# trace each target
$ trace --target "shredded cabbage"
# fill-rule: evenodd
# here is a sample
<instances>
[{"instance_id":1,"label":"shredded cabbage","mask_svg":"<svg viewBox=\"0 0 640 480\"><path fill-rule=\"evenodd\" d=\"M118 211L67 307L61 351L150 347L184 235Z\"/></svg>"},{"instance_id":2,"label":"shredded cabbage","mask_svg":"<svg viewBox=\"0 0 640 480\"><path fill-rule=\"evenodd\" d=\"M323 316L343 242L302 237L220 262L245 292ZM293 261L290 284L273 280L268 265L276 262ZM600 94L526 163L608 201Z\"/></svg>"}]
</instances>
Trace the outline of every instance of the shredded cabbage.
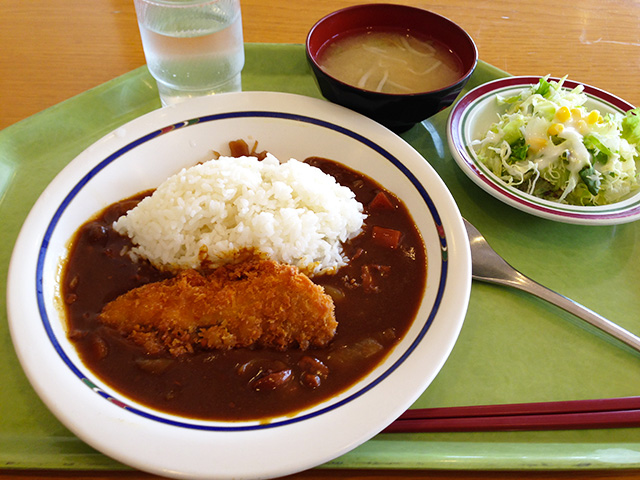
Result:
<instances>
[{"instance_id":1,"label":"shredded cabbage","mask_svg":"<svg viewBox=\"0 0 640 480\"><path fill-rule=\"evenodd\" d=\"M566 77L557 82L548 80L546 76L517 95L507 98L498 96L497 100L506 110L481 138L472 143L478 157L491 171L505 182L531 194L547 200L576 205L603 205L617 202L640 187L638 164L640 149L640 109L632 109L624 115L619 113L602 115L596 110L587 110L584 105L588 99L581 84L570 90L562 87Z\"/></svg>"}]
</instances>

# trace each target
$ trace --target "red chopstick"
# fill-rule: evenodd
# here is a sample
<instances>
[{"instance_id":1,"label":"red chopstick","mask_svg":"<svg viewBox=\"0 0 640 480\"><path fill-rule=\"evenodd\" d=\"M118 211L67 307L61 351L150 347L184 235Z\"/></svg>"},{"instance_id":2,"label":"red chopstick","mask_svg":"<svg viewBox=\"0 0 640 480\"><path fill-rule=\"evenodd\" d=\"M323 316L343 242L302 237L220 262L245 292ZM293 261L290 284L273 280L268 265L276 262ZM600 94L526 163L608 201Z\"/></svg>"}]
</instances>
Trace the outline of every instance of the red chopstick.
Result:
<instances>
[{"instance_id":1,"label":"red chopstick","mask_svg":"<svg viewBox=\"0 0 640 480\"><path fill-rule=\"evenodd\" d=\"M384 433L485 431L582 429L595 428L619 428L640 427L640 396L587 400L473 406L420 409L408 410L383 431Z\"/></svg>"}]
</instances>

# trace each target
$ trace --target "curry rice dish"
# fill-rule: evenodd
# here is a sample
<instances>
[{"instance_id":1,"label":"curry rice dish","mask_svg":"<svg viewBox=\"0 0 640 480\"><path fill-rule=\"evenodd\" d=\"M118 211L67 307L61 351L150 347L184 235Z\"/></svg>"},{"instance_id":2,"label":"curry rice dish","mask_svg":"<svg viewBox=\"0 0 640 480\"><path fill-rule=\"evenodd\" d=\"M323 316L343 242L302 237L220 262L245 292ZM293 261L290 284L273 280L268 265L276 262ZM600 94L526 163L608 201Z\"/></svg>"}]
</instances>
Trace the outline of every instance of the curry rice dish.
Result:
<instances>
[{"instance_id":1,"label":"curry rice dish","mask_svg":"<svg viewBox=\"0 0 640 480\"><path fill-rule=\"evenodd\" d=\"M137 402L162 411L193 418L217 420L261 420L291 414L335 396L376 367L404 335L415 317L426 282L426 256L423 242L403 202L368 177L330 160L311 157L303 163L335 182L334 190L349 189L342 203L351 204L352 223L336 235L327 225L337 225L329 218L314 224L316 238L326 231L338 244L326 249L333 264L327 267L319 260L301 262L302 268L272 257L259 248L244 245L230 256L231 261L220 266L207 263L206 248L201 250L200 264L192 268L165 268L133 252L137 245L130 237L115 230L113 225L154 192L146 192L113 204L81 227L75 236L63 273L63 295L67 312L69 335L88 368L115 390ZM243 156L251 153L244 143ZM301 196L292 192L289 201ZM294 208L304 210L303 201Z\"/></svg>"}]
</instances>

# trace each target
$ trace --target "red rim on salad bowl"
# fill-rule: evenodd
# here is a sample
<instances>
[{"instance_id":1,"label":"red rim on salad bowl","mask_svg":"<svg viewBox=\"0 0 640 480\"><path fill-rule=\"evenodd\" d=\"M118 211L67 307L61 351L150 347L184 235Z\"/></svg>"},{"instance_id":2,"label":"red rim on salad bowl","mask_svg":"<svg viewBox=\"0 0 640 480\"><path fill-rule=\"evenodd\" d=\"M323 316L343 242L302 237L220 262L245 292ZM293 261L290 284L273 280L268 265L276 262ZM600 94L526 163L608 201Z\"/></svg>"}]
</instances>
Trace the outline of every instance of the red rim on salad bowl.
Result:
<instances>
[{"instance_id":1,"label":"red rim on salad bowl","mask_svg":"<svg viewBox=\"0 0 640 480\"><path fill-rule=\"evenodd\" d=\"M477 49L473 40L461 27L441 15L422 9L402 5L380 4L369 4L349 7L334 12L321 19L311 28L306 40L306 55L322 94L327 99L363 114L371 118L396 132L406 131L417 123L437 113L454 102L476 67L478 58ZM359 31L373 31L378 29L383 30L392 29L421 36L441 45L458 59L461 73L453 82L435 89L413 93L386 93L360 88L340 80L326 71L319 62L319 57L331 42Z\"/></svg>"},{"instance_id":2,"label":"red rim on salad bowl","mask_svg":"<svg viewBox=\"0 0 640 480\"><path fill-rule=\"evenodd\" d=\"M525 192L501 180L479 157L473 143L482 137L506 107L498 105L497 96L507 98L518 94L523 90L539 83L541 77L553 82L563 81L562 88L571 90L582 84L587 99L584 106L589 110L597 110L604 115L608 113L624 114L635 107L631 104L610 93L595 87L568 79L550 78L539 76L519 76L498 79L479 86L468 93L453 106L447 127L447 139L453 158L464 173L475 183L486 192L510 206L535 216L564 223L584 225L611 225L631 222L640 218L640 193L637 189L619 201L605 205L587 206L566 204L541 198Z\"/></svg>"}]
</instances>

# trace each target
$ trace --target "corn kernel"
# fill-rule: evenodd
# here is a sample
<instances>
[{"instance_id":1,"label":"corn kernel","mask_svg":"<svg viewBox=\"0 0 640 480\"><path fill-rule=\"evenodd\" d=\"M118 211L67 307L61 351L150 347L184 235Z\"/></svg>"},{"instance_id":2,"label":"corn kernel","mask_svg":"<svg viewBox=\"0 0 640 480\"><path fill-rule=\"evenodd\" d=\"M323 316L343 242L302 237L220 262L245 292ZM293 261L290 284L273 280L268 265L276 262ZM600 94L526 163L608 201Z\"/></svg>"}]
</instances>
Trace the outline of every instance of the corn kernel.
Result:
<instances>
[{"instance_id":1,"label":"corn kernel","mask_svg":"<svg viewBox=\"0 0 640 480\"><path fill-rule=\"evenodd\" d=\"M560 123L554 123L548 128L547 133L552 136L560 134L564 129L564 125Z\"/></svg>"},{"instance_id":2,"label":"corn kernel","mask_svg":"<svg viewBox=\"0 0 640 480\"><path fill-rule=\"evenodd\" d=\"M581 119L576 123L576 127L577 129L580 134L585 134L588 130L589 129L587 124L586 121Z\"/></svg>"},{"instance_id":3,"label":"corn kernel","mask_svg":"<svg viewBox=\"0 0 640 480\"><path fill-rule=\"evenodd\" d=\"M582 117L582 110L578 108L574 108L572 109L571 110L571 114L572 118L576 120L580 120Z\"/></svg>"},{"instance_id":4,"label":"corn kernel","mask_svg":"<svg viewBox=\"0 0 640 480\"><path fill-rule=\"evenodd\" d=\"M594 124L602 121L602 117L599 112L600 111L594 110L592 111L591 111L587 117L587 123L592 124Z\"/></svg>"},{"instance_id":5,"label":"corn kernel","mask_svg":"<svg viewBox=\"0 0 640 480\"><path fill-rule=\"evenodd\" d=\"M546 138L538 137L532 137L527 139L527 142L532 152L536 152L540 150L545 147L548 143L548 142Z\"/></svg>"},{"instance_id":6,"label":"corn kernel","mask_svg":"<svg viewBox=\"0 0 640 480\"><path fill-rule=\"evenodd\" d=\"M564 106L562 106L556 111L555 118L560 122L565 122L570 119L571 115L571 113L568 107Z\"/></svg>"}]
</instances>

